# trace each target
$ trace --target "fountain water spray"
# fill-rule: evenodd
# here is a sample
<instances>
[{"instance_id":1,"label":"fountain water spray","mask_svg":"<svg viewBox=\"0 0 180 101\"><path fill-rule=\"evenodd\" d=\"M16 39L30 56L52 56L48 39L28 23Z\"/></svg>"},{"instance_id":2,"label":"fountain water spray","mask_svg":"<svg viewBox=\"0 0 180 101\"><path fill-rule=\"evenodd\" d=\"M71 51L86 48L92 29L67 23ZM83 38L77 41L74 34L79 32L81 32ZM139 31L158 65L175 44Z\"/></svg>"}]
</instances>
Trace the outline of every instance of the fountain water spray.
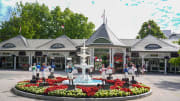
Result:
<instances>
[{"instance_id":1,"label":"fountain water spray","mask_svg":"<svg viewBox=\"0 0 180 101\"><path fill-rule=\"evenodd\" d=\"M77 55L81 57L81 64L80 65L78 64L75 65L75 67L80 67L82 70L82 74L76 77L76 79L74 79L74 84L77 85L93 85L102 84L102 81L100 80L92 80L90 76L87 74L86 73L86 69L87 69L94 66L95 65L87 65L86 60L87 57L91 55L86 54L86 51L87 47L85 45L85 38L84 41L83 47L81 47L81 53ZM65 84L66 84L69 82L67 81L62 82Z\"/></svg>"}]
</instances>

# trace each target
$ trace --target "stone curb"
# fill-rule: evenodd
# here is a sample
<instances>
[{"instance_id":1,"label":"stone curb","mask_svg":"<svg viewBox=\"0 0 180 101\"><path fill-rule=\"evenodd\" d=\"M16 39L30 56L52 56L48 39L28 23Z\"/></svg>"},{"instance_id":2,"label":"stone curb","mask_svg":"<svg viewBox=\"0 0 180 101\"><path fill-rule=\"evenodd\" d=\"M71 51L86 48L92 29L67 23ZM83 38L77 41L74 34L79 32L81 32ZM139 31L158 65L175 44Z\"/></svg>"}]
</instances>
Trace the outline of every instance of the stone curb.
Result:
<instances>
[{"instance_id":1,"label":"stone curb","mask_svg":"<svg viewBox=\"0 0 180 101\"><path fill-rule=\"evenodd\" d=\"M39 95L26 92L21 91L15 88L12 88L12 92L16 94L16 95L20 95L20 96L33 98L38 99L46 100L61 101L113 101L111 100L115 101L119 101L128 100L136 99L148 96L152 94L152 92L151 88L149 92L138 95L129 96L123 97L117 97L101 98L81 98L65 97L49 96Z\"/></svg>"}]
</instances>

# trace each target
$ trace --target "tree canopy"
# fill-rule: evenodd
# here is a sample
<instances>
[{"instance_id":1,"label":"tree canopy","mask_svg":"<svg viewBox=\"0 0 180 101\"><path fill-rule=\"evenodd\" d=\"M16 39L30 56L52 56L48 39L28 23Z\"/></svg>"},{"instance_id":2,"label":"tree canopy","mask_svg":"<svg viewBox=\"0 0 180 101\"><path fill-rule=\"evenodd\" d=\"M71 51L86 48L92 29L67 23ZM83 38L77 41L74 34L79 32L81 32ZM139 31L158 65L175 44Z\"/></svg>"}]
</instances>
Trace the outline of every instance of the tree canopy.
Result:
<instances>
[{"instance_id":1,"label":"tree canopy","mask_svg":"<svg viewBox=\"0 0 180 101\"><path fill-rule=\"evenodd\" d=\"M160 28L156 23L155 21L151 20L148 21L143 23L143 25L142 25L137 37L135 38L139 38L137 39L142 38L143 38L147 36L149 34L150 34L158 38L164 38L162 39L166 38L164 34L161 32Z\"/></svg>"},{"instance_id":2,"label":"tree canopy","mask_svg":"<svg viewBox=\"0 0 180 101\"><path fill-rule=\"evenodd\" d=\"M7 21L2 22L0 25L0 41L6 40L20 34L27 38L33 39L54 38L64 34L71 38L76 38L74 39L81 38L89 38L92 34L94 31L95 26L92 22L88 22L88 18L86 17L82 14L72 12L69 8L66 8L63 12L59 6L57 6L52 10L49 9L46 5L42 4L42 5L37 2L35 3L27 3L23 4L20 2L21 3L17 3L17 5L11 15L10 19Z\"/></svg>"},{"instance_id":3,"label":"tree canopy","mask_svg":"<svg viewBox=\"0 0 180 101\"><path fill-rule=\"evenodd\" d=\"M169 61L169 63L170 63L176 67L180 65L180 49L178 53L179 55L179 56L175 58L171 58ZM178 42L179 46L180 44L180 39Z\"/></svg>"}]
</instances>

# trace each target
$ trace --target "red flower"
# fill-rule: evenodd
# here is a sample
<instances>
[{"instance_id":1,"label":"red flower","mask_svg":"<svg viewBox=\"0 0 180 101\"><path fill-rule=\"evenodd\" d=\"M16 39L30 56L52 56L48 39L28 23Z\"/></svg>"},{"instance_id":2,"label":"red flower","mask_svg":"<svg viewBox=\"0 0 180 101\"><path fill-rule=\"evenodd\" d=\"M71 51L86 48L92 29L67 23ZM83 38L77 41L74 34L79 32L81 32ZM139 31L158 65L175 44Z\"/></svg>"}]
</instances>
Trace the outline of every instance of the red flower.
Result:
<instances>
[{"instance_id":1,"label":"red flower","mask_svg":"<svg viewBox=\"0 0 180 101\"><path fill-rule=\"evenodd\" d=\"M60 89L65 89L69 87L66 85L56 85L58 86L54 86L47 88L46 88L44 92L47 94L48 92Z\"/></svg>"},{"instance_id":2,"label":"red flower","mask_svg":"<svg viewBox=\"0 0 180 101\"><path fill-rule=\"evenodd\" d=\"M86 93L88 97L89 96L94 96L94 94L100 89L97 87L88 87L80 86L76 86L76 88L82 89L83 93Z\"/></svg>"},{"instance_id":3,"label":"red flower","mask_svg":"<svg viewBox=\"0 0 180 101\"><path fill-rule=\"evenodd\" d=\"M39 84L28 84L23 86L26 87L37 86L38 88Z\"/></svg>"}]
</instances>

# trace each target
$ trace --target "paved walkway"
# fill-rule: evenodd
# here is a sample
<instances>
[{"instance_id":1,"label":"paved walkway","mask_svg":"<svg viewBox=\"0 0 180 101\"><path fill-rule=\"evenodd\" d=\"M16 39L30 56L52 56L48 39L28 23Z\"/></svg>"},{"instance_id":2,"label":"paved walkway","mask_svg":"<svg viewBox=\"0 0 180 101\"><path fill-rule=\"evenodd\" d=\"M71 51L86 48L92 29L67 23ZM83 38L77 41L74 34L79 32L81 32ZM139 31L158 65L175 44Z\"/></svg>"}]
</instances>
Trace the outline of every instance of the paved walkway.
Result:
<instances>
[{"instance_id":1,"label":"paved walkway","mask_svg":"<svg viewBox=\"0 0 180 101\"><path fill-rule=\"evenodd\" d=\"M130 100L133 101L180 101L180 75L169 75L147 74L149 75L145 75L135 78L140 82L142 82L147 85L151 87L153 91L152 95L147 97L135 100ZM15 84L19 81L27 80L31 78L31 72L23 71L10 71L0 70L0 101L43 101L41 100L34 99L22 97L21 96L17 96L10 92L11 88L15 86ZM61 76L59 75L65 76L65 73L63 72L56 72L55 76ZM116 74L115 73L114 78L122 78L123 75L121 74ZM97 77L100 75L94 75Z\"/></svg>"}]
</instances>

